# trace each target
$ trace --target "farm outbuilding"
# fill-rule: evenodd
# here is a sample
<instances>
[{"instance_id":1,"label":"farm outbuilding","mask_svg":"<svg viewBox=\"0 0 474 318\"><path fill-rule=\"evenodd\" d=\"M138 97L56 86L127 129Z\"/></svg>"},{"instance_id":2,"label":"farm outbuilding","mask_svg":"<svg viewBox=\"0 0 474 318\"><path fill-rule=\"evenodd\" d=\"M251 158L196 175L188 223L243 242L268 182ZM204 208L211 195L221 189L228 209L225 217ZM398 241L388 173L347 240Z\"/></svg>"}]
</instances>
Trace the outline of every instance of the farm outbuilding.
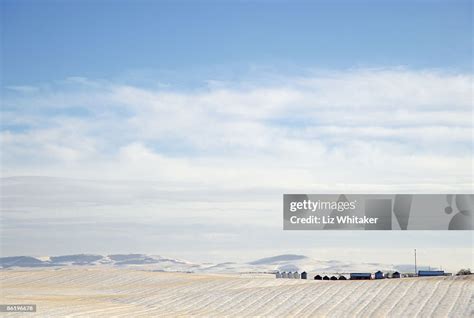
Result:
<instances>
[{"instance_id":1,"label":"farm outbuilding","mask_svg":"<svg viewBox=\"0 0 474 318\"><path fill-rule=\"evenodd\" d=\"M288 278L288 273L286 272L282 272L281 274L281 278Z\"/></svg>"},{"instance_id":2,"label":"farm outbuilding","mask_svg":"<svg viewBox=\"0 0 474 318\"><path fill-rule=\"evenodd\" d=\"M293 274L293 278L295 279L299 279L300 278L300 274L298 272L294 272Z\"/></svg>"},{"instance_id":3,"label":"farm outbuilding","mask_svg":"<svg viewBox=\"0 0 474 318\"><path fill-rule=\"evenodd\" d=\"M391 277L394 278L401 278L401 274L399 272L395 272L393 273L392 273Z\"/></svg>"},{"instance_id":4,"label":"farm outbuilding","mask_svg":"<svg viewBox=\"0 0 474 318\"><path fill-rule=\"evenodd\" d=\"M301 279L307 279L307 274L304 270L301 274Z\"/></svg>"},{"instance_id":5,"label":"farm outbuilding","mask_svg":"<svg viewBox=\"0 0 474 318\"><path fill-rule=\"evenodd\" d=\"M325 276L324 275L323 280L329 280L331 279L327 276Z\"/></svg>"},{"instance_id":6,"label":"farm outbuilding","mask_svg":"<svg viewBox=\"0 0 474 318\"><path fill-rule=\"evenodd\" d=\"M338 280L336 276L332 276L331 275L330 280Z\"/></svg>"},{"instance_id":7,"label":"farm outbuilding","mask_svg":"<svg viewBox=\"0 0 474 318\"><path fill-rule=\"evenodd\" d=\"M315 277L314 275L314 280L322 280L322 276L318 275L316 275Z\"/></svg>"},{"instance_id":8,"label":"farm outbuilding","mask_svg":"<svg viewBox=\"0 0 474 318\"><path fill-rule=\"evenodd\" d=\"M281 278L282 276L280 272L278 270L275 274L276 279L277 278Z\"/></svg>"},{"instance_id":9,"label":"farm outbuilding","mask_svg":"<svg viewBox=\"0 0 474 318\"><path fill-rule=\"evenodd\" d=\"M371 273L351 273L350 275L350 279L353 280L370 280L371 278Z\"/></svg>"},{"instance_id":10,"label":"farm outbuilding","mask_svg":"<svg viewBox=\"0 0 474 318\"><path fill-rule=\"evenodd\" d=\"M444 271L418 271L418 276L444 276Z\"/></svg>"},{"instance_id":11,"label":"farm outbuilding","mask_svg":"<svg viewBox=\"0 0 474 318\"><path fill-rule=\"evenodd\" d=\"M347 279L344 275L340 275L338 279L341 280L347 280Z\"/></svg>"},{"instance_id":12,"label":"farm outbuilding","mask_svg":"<svg viewBox=\"0 0 474 318\"><path fill-rule=\"evenodd\" d=\"M374 278L377 279L383 279L384 277L384 275L382 271L377 271L376 273L375 271Z\"/></svg>"}]
</instances>

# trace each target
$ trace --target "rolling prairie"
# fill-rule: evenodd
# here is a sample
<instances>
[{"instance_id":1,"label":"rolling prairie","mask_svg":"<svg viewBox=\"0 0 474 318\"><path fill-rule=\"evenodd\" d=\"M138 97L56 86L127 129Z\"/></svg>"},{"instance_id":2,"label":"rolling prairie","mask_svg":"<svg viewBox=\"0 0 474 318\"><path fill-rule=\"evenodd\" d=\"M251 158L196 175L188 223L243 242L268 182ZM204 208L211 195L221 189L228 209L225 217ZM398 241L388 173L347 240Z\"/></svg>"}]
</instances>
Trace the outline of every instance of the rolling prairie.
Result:
<instances>
[{"instance_id":1,"label":"rolling prairie","mask_svg":"<svg viewBox=\"0 0 474 318\"><path fill-rule=\"evenodd\" d=\"M203 274L156 272L126 268L100 267L72 267L74 268L26 269L1 270L1 304L37 304L37 313L24 315L43 317L111 317L141 317L158 316L167 317L190 316L216 316L251 317L255 316L304 317L341 317L345 316L372 317L471 317L473 312L474 276L458 277L408 278L365 281L326 281L279 279L267 274ZM4 316L18 317L18 313L11 313Z\"/></svg>"}]
</instances>

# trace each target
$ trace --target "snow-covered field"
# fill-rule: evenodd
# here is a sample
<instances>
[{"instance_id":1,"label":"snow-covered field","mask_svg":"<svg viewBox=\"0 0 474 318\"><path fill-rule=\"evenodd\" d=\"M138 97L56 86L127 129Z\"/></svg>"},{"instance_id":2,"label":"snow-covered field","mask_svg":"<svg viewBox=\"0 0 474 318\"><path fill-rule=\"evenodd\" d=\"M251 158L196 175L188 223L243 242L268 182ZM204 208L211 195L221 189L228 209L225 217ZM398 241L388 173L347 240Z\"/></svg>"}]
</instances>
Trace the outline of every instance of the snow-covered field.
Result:
<instances>
[{"instance_id":1,"label":"snow-covered field","mask_svg":"<svg viewBox=\"0 0 474 318\"><path fill-rule=\"evenodd\" d=\"M247 317L252 316L309 317L313 316L406 317L418 316L425 317L472 317L474 277L408 278L365 281L327 281L276 279L272 275L260 274L207 274L154 272L127 268L97 267L64 267L66 268L14 269L1 271L1 304L37 304L38 313L23 315L47 317L80 316L89 317L100 316L109 317L113 316L132 317L163 316L169 317L186 316L224 316ZM10 313L11 317L18 317L18 313Z\"/></svg>"}]
</instances>

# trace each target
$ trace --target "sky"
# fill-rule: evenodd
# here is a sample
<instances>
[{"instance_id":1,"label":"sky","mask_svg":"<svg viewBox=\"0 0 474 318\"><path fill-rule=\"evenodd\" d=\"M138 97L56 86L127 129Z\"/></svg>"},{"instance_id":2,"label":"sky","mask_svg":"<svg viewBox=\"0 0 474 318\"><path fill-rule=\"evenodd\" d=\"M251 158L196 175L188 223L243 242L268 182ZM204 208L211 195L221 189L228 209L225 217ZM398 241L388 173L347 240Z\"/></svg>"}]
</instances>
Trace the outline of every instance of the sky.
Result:
<instances>
[{"instance_id":1,"label":"sky","mask_svg":"<svg viewBox=\"0 0 474 318\"><path fill-rule=\"evenodd\" d=\"M438 265L440 257L450 267L472 266L472 232L291 232L282 230L282 193L473 193L472 100L472 5L470 1L177 1L1 1L1 139L2 255L56 255L61 254L142 252L201 261L241 260L292 252L330 259L350 258L357 261L403 263L411 260L411 250L418 246L428 261ZM384 248L396 241L397 252L386 253Z\"/></svg>"},{"instance_id":2,"label":"sky","mask_svg":"<svg viewBox=\"0 0 474 318\"><path fill-rule=\"evenodd\" d=\"M3 82L7 85L35 84L59 80L72 76L81 76L89 78L118 78L133 74L160 72L186 72L190 69L197 72L219 67L232 74L244 65L293 68L294 66L344 69L362 66L407 66L411 68L444 68L462 71L472 71L472 1L205 1L49 1L2 0L2 36Z\"/></svg>"}]
</instances>

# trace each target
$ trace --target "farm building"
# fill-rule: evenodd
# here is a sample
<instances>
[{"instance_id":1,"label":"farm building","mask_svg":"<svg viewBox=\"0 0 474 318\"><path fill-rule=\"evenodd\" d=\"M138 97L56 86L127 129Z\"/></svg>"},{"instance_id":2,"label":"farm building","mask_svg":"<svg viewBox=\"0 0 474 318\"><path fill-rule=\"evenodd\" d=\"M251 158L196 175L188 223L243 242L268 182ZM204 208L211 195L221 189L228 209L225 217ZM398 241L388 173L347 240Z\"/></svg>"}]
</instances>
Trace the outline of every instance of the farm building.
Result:
<instances>
[{"instance_id":1,"label":"farm building","mask_svg":"<svg viewBox=\"0 0 474 318\"><path fill-rule=\"evenodd\" d=\"M307 279L307 274L304 270L301 274L301 279Z\"/></svg>"},{"instance_id":2,"label":"farm building","mask_svg":"<svg viewBox=\"0 0 474 318\"><path fill-rule=\"evenodd\" d=\"M291 278L290 279L294 278L294 276L293 272L288 272L288 274L287 278Z\"/></svg>"},{"instance_id":3,"label":"farm building","mask_svg":"<svg viewBox=\"0 0 474 318\"><path fill-rule=\"evenodd\" d=\"M281 274L281 278L288 278L288 273L286 272L282 272Z\"/></svg>"},{"instance_id":4,"label":"farm building","mask_svg":"<svg viewBox=\"0 0 474 318\"><path fill-rule=\"evenodd\" d=\"M418 271L418 276L422 276L420 277L427 276L444 276L444 271Z\"/></svg>"},{"instance_id":5,"label":"farm building","mask_svg":"<svg viewBox=\"0 0 474 318\"><path fill-rule=\"evenodd\" d=\"M325 276L324 275L323 280L329 280L331 279L327 276Z\"/></svg>"},{"instance_id":6,"label":"farm building","mask_svg":"<svg viewBox=\"0 0 474 318\"><path fill-rule=\"evenodd\" d=\"M384 275L382 271L377 271L376 273L375 271L374 278L377 279L383 279L384 277Z\"/></svg>"},{"instance_id":7,"label":"farm building","mask_svg":"<svg viewBox=\"0 0 474 318\"><path fill-rule=\"evenodd\" d=\"M350 275L350 279L353 280L370 280L371 278L371 273L351 273Z\"/></svg>"},{"instance_id":8,"label":"farm building","mask_svg":"<svg viewBox=\"0 0 474 318\"><path fill-rule=\"evenodd\" d=\"M336 276L332 276L331 275L330 280L338 280Z\"/></svg>"},{"instance_id":9,"label":"farm building","mask_svg":"<svg viewBox=\"0 0 474 318\"><path fill-rule=\"evenodd\" d=\"M276 279L277 278L281 278L282 276L280 272L278 270L275 274Z\"/></svg>"},{"instance_id":10,"label":"farm building","mask_svg":"<svg viewBox=\"0 0 474 318\"><path fill-rule=\"evenodd\" d=\"M340 275L338 279L341 280L347 280L347 279L344 275Z\"/></svg>"},{"instance_id":11,"label":"farm building","mask_svg":"<svg viewBox=\"0 0 474 318\"><path fill-rule=\"evenodd\" d=\"M298 279L300 278L300 274L298 272L294 272L293 274L293 278Z\"/></svg>"},{"instance_id":12,"label":"farm building","mask_svg":"<svg viewBox=\"0 0 474 318\"><path fill-rule=\"evenodd\" d=\"M395 272L390 276L393 278L401 278L401 274L399 272Z\"/></svg>"},{"instance_id":13,"label":"farm building","mask_svg":"<svg viewBox=\"0 0 474 318\"><path fill-rule=\"evenodd\" d=\"M322 277L320 275L316 275L315 277L314 275L314 280L322 280Z\"/></svg>"}]
</instances>

